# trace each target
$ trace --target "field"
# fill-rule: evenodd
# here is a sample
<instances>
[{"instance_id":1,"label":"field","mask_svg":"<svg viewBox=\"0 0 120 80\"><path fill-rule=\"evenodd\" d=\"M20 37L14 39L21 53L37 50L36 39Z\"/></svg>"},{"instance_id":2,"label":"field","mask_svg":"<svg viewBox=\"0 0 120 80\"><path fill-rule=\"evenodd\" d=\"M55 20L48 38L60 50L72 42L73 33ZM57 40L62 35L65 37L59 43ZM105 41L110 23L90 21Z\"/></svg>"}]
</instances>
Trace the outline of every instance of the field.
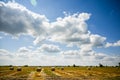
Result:
<instances>
[{"instance_id":1,"label":"field","mask_svg":"<svg viewBox=\"0 0 120 80\"><path fill-rule=\"evenodd\" d=\"M65 68L61 67L53 67L56 69L53 71L52 72L51 67L41 67L41 71L36 71L37 67L38 66L32 66L24 67L26 66L21 66L22 70L21 71L17 71L17 66L14 66L14 70L10 70L10 67L6 66L0 66L0 80L120 80L120 67L90 67L88 70L88 67L63 67Z\"/></svg>"}]
</instances>

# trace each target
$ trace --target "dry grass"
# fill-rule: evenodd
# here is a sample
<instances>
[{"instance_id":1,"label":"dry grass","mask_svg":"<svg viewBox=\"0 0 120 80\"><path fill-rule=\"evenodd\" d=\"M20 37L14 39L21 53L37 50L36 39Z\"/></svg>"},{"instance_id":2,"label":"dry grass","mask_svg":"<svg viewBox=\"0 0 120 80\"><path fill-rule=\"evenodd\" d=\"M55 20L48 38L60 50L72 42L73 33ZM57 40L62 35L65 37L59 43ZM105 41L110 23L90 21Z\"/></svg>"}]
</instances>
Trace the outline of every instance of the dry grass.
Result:
<instances>
[{"instance_id":1,"label":"dry grass","mask_svg":"<svg viewBox=\"0 0 120 80\"><path fill-rule=\"evenodd\" d=\"M17 71L17 67L14 67L14 70L10 70L9 67L0 67L0 80L27 80L29 76L30 78L30 75L33 79L34 80L120 80L120 68L116 67L93 67L89 70L88 71L87 67L64 67L64 70L61 70L61 68L55 68L55 71L51 71L51 67L43 67L44 69L43 68L41 72L37 72L36 69L38 67L32 67L28 66L30 67L22 67L22 71Z\"/></svg>"}]
</instances>

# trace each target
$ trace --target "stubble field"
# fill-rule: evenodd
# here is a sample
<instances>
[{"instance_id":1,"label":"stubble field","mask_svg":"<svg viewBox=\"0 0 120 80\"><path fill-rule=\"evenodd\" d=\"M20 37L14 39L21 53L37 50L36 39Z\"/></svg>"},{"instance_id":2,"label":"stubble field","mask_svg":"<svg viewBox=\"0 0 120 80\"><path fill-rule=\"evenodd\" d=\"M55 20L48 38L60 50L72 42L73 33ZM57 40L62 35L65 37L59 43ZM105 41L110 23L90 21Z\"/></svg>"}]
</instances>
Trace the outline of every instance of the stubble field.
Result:
<instances>
[{"instance_id":1,"label":"stubble field","mask_svg":"<svg viewBox=\"0 0 120 80\"><path fill-rule=\"evenodd\" d=\"M10 70L10 67L6 66L0 66L0 80L120 80L120 67L90 67L88 70L88 67L81 67L83 66L79 67L54 67L55 71L54 69L52 72L51 67L40 67L41 71L37 71L38 66L29 66L27 67L21 66L21 71L17 71L18 66L13 66L14 68L14 70Z\"/></svg>"}]
</instances>

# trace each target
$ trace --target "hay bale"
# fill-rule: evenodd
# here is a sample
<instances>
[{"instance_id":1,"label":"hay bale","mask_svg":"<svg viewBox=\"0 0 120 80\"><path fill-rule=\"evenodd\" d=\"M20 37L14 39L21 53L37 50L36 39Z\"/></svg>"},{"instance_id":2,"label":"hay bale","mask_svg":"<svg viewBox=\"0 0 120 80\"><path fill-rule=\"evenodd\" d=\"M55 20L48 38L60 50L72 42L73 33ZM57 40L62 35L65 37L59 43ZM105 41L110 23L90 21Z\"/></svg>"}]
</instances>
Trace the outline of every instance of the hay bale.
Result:
<instances>
[{"instance_id":1,"label":"hay bale","mask_svg":"<svg viewBox=\"0 0 120 80\"><path fill-rule=\"evenodd\" d=\"M55 71L55 67L53 67L52 66L51 71Z\"/></svg>"},{"instance_id":2,"label":"hay bale","mask_svg":"<svg viewBox=\"0 0 120 80\"><path fill-rule=\"evenodd\" d=\"M64 67L61 67L61 70L64 70Z\"/></svg>"},{"instance_id":3,"label":"hay bale","mask_svg":"<svg viewBox=\"0 0 120 80\"><path fill-rule=\"evenodd\" d=\"M87 70L91 70L93 68L91 67L87 67Z\"/></svg>"},{"instance_id":4,"label":"hay bale","mask_svg":"<svg viewBox=\"0 0 120 80\"><path fill-rule=\"evenodd\" d=\"M14 67L11 67L8 69L13 70L14 70Z\"/></svg>"},{"instance_id":5,"label":"hay bale","mask_svg":"<svg viewBox=\"0 0 120 80\"><path fill-rule=\"evenodd\" d=\"M22 71L22 69L23 68L19 67L18 66L17 71Z\"/></svg>"},{"instance_id":6,"label":"hay bale","mask_svg":"<svg viewBox=\"0 0 120 80\"><path fill-rule=\"evenodd\" d=\"M37 72L41 72L42 68L40 67L39 66L36 70Z\"/></svg>"}]
</instances>

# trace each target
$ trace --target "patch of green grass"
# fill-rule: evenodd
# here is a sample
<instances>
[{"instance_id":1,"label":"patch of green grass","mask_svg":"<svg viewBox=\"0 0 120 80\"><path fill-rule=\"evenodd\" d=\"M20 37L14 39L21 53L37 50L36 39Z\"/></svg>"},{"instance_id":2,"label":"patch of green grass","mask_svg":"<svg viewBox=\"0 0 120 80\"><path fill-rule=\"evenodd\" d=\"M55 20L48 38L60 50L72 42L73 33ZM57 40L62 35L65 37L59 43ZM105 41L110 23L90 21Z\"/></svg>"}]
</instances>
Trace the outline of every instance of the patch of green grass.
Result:
<instances>
[{"instance_id":1,"label":"patch of green grass","mask_svg":"<svg viewBox=\"0 0 120 80\"><path fill-rule=\"evenodd\" d=\"M44 71L48 76L55 77L56 75L51 71L47 69L44 69Z\"/></svg>"}]
</instances>

